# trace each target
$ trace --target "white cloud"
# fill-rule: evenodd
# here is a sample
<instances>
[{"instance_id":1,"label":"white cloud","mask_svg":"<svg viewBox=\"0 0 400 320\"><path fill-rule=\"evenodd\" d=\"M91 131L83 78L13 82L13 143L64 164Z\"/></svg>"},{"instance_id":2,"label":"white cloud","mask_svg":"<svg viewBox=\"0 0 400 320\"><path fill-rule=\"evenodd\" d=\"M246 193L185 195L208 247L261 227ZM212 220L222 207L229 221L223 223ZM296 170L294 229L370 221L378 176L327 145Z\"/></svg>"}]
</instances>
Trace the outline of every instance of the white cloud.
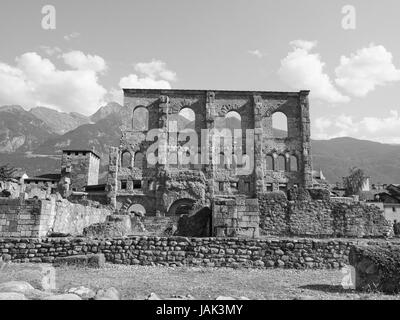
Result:
<instances>
[{"instance_id":1,"label":"white cloud","mask_svg":"<svg viewBox=\"0 0 400 320\"><path fill-rule=\"evenodd\" d=\"M169 83L177 80L176 73L166 68L166 63L159 60L152 60L151 62L147 62L137 63L133 68L140 74L131 74L127 76L121 78L119 84L120 88L157 89L169 89L173 86Z\"/></svg>"},{"instance_id":2,"label":"white cloud","mask_svg":"<svg viewBox=\"0 0 400 320\"><path fill-rule=\"evenodd\" d=\"M9 104L19 104L26 108L34 107L38 105L52 107L65 112L77 112L88 114L94 113L102 103L106 91L98 82L98 76L96 71L87 69L83 70L58 70L50 60L43 58L38 54L34 52L28 52L16 58L16 65L12 66L8 64L0 62L0 105Z\"/></svg>"},{"instance_id":3,"label":"white cloud","mask_svg":"<svg viewBox=\"0 0 400 320\"><path fill-rule=\"evenodd\" d=\"M262 58L264 56L262 52L260 50L256 49L254 50L249 50L248 53L258 58Z\"/></svg>"},{"instance_id":4,"label":"white cloud","mask_svg":"<svg viewBox=\"0 0 400 320\"><path fill-rule=\"evenodd\" d=\"M120 104L121 105L123 105L123 90L121 89L112 88L106 95L105 97L105 101L108 102L116 102Z\"/></svg>"},{"instance_id":5,"label":"white cloud","mask_svg":"<svg viewBox=\"0 0 400 320\"><path fill-rule=\"evenodd\" d=\"M176 81L176 73L166 68L166 63L162 61L158 60L153 60L150 62L145 62L137 63L134 67L136 71L145 75L149 78L154 79L159 78L168 81Z\"/></svg>"},{"instance_id":6,"label":"white cloud","mask_svg":"<svg viewBox=\"0 0 400 320\"><path fill-rule=\"evenodd\" d=\"M76 32L74 32L70 34L64 36L64 39L67 41L69 41L80 36L80 33Z\"/></svg>"},{"instance_id":7,"label":"white cloud","mask_svg":"<svg viewBox=\"0 0 400 320\"><path fill-rule=\"evenodd\" d=\"M365 117L357 121L352 117L344 114L334 117L321 117L316 119L313 130L313 137L317 139L332 139L330 138L349 136L356 137L360 139L364 139L387 143L400 143L400 135L399 131L400 123L400 113L396 110L391 110L388 116L384 117Z\"/></svg>"},{"instance_id":8,"label":"white cloud","mask_svg":"<svg viewBox=\"0 0 400 320\"><path fill-rule=\"evenodd\" d=\"M328 76L324 71L325 63L321 61L321 56L317 53L309 53L316 46L316 42L301 40L295 40L290 43L293 49L285 58L281 60L281 65L278 74L283 82L295 90L299 90L303 89L311 91L310 95L315 98L331 103L341 103L350 101L349 97L345 96L338 91Z\"/></svg>"},{"instance_id":9,"label":"white cloud","mask_svg":"<svg viewBox=\"0 0 400 320\"><path fill-rule=\"evenodd\" d=\"M302 49L308 51L312 50L317 45L317 41L298 40L297 40L293 40L295 41L291 41L290 43L293 47Z\"/></svg>"},{"instance_id":10,"label":"white cloud","mask_svg":"<svg viewBox=\"0 0 400 320\"><path fill-rule=\"evenodd\" d=\"M57 53L58 53L58 54L62 52L62 50L58 47L57 46L53 47L43 45L39 47L41 48L40 49L44 51L47 55L52 56Z\"/></svg>"},{"instance_id":11,"label":"white cloud","mask_svg":"<svg viewBox=\"0 0 400 320\"><path fill-rule=\"evenodd\" d=\"M121 78L119 85L122 89L123 88L152 89L170 89L171 87L170 83L168 81L164 80L156 80L148 77L144 77L140 78L135 74L131 74L131 75Z\"/></svg>"},{"instance_id":12,"label":"white cloud","mask_svg":"<svg viewBox=\"0 0 400 320\"><path fill-rule=\"evenodd\" d=\"M105 61L102 57L95 55L86 55L80 51L71 51L62 55L64 62L71 67L78 70L91 70L97 72L101 72L106 70L107 66Z\"/></svg>"},{"instance_id":13,"label":"white cloud","mask_svg":"<svg viewBox=\"0 0 400 320\"><path fill-rule=\"evenodd\" d=\"M382 86L391 82L400 81L400 69L396 69L392 60L392 54L386 50L386 48L380 45L378 46L371 44L369 47L360 49L349 57L341 56L340 64L335 71L337 77L335 81L337 85L341 87L349 93L355 96L362 97L374 90L376 86Z\"/></svg>"}]
</instances>

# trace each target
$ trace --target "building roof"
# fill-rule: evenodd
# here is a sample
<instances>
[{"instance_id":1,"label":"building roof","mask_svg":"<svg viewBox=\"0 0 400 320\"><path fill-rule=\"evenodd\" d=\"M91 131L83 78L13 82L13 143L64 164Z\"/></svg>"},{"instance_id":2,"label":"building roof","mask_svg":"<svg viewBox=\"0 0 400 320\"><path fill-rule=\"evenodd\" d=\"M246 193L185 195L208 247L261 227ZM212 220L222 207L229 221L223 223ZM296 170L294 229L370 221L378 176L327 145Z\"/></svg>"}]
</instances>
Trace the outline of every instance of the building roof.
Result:
<instances>
[{"instance_id":1,"label":"building roof","mask_svg":"<svg viewBox=\"0 0 400 320\"><path fill-rule=\"evenodd\" d=\"M96 156L96 157L100 159L99 153L98 155L95 151L88 149L63 149L62 151L63 153L72 152L82 152L91 153Z\"/></svg>"}]
</instances>

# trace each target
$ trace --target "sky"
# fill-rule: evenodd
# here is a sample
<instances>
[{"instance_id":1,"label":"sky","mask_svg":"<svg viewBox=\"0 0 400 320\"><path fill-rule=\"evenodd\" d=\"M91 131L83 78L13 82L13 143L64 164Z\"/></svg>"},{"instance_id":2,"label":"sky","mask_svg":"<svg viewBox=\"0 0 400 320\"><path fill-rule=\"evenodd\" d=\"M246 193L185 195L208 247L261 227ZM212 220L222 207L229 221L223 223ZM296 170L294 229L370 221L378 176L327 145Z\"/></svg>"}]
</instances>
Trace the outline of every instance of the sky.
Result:
<instances>
[{"instance_id":1,"label":"sky","mask_svg":"<svg viewBox=\"0 0 400 320\"><path fill-rule=\"evenodd\" d=\"M400 42L398 38L400 4L398 0L373 0L331 1L309 0L293 1L245 0L146 0L82 1L0 0L0 105L19 104L28 110L38 105L50 107L65 112L76 112L89 115L109 101L122 102L122 88L153 88L287 91L310 90L311 133L313 139L327 139L344 136L387 143L400 143Z\"/></svg>"}]
</instances>

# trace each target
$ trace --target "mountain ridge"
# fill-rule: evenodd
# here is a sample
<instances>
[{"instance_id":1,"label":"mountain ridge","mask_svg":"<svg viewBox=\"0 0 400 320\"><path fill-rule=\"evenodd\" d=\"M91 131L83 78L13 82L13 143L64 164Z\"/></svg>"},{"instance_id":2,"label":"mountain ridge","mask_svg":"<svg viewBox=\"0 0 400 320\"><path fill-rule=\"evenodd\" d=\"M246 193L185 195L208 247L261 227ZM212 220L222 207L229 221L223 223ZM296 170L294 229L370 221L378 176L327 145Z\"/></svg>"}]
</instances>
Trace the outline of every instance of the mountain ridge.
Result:
<instances>
[{"instance_id":1,"label":"mountain ridge","mask_svg":"<svg viewBox=\"0 0 400 320\"><path fill-rule=\"evenodd\" d=\"M75 117L84 122L62 134L58 134L43 120L36 116L38 110L45 111L49 108L37 109L33 112L27 111L19 106L6 106L0 107L0 163L10 163L27 167L28 171L32 174L36 172L45 173L46 168L50 170L59 170L58 157L63 148L80 148L89 149L93 147L101 156L103 165L107 165L109 147L119 145L121 131L120 129L128 117L128 108L113 102L100 107L93 115L87 117L83 115L61 113L61 117L67 114L69 119ZM313 159L313 168L317 170L321 169L328 180L332 183L340 181L342 177L348 174L349 168L356 166L365 170L374 183L400 183L400 145L388 144L366 140L362 140L350 137L341 137L328 140L312 140L311 148ZM144 119L134 119L134 125L140 122Z\"/></svg>"}]
</instances>

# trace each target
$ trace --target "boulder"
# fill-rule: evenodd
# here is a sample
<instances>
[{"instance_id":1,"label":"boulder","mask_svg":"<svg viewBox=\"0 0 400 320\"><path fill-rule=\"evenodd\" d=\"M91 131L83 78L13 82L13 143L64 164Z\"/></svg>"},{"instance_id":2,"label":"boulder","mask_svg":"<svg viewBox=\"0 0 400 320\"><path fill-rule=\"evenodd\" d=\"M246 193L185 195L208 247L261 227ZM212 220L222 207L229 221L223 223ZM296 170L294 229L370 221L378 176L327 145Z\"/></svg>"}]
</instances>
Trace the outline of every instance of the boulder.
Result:
<instances>
[{"instance_id":1,"label":"boulder","mask_svg":"<svg viewBox=\"0 0 400 320\"><path fill-rule=\"evenodd\" d=\"M24 294L15 292L0 292L0 300L28 300L25 296Z\"/></svg>"},{"instance_id":2,"label":"boulder","mask_svg":"<svg viewBox=\"0 0 400 320\"><path fill-rule=\"evenodd\" d=\"M73 288L67 290L67 293L75 294L82 298L83 299L87 300L89 299L93 299L96 295L96 293L92 290L83 286L79 286L81 287Z\"/></svg>"},{"instance_id":3,"label":"boulder","mask_svg":"<svg viewBox=\"0 0 400 320\"><path fill-rule=\"evenodd\" d=\"M162 300L158 295L154 293L150 293L146 299L144 300Z\"/></svg>"},{"instance_id":4,"label":"boulder","mask_svg":"<svg viewBox=\"0 0 400 320\"><path fill-rule=\"evenodd\" d=\"M53 293L39 290L37 289L32 289L34 290L30 290L26 291L24 295L30 300L42 300L52 295L53 295Z\"/></svg>"},{"instance_id":5,"label":"boulder","mask_svg":"<svg viewBox=\"0 0 400 320\"><path fill-rule=\"evenodd\" d=\"M113 288L115 287L111 287L106 290L100 289L96 294L94 300L119 300L121 299L120 294L117 289Z\"/></svg>"},{"instance_id":6,"label":"boulder","mask_svg":"<svg viewBox=\"0 0 400 320\"><path fill-rule=\"evenodd\" d=\"M82 300L78 295L74 294L67 293L67 294L52 295L44 298L44 299L41 300Z\"/></svg>"},{"instance_id":7,"label":"boulder","mask_svg":"<svg viewBox=\"0 0 400 320\"><path fill-rule=\"evenodd\" d=\"M105 258L104 254L89 254L85 255L79 255L64 257L57 257L54 261L54 265L57 266L74 266L85 267L100 268L104 267L105 263Z\"/></svg>"},{"instance_id":8,"label":"boulder","mask_svg":"<svg viewBox=\"0 0 400 320\"><path fill-rule=\"evenodd\" d=\"M28 290L29 291L35 290L33 286L31 286L28 282L22 281L9 281L11 282L7 282L0 284L0 292L12 292L25 294Z\"/></svg>"}]
</instances>

